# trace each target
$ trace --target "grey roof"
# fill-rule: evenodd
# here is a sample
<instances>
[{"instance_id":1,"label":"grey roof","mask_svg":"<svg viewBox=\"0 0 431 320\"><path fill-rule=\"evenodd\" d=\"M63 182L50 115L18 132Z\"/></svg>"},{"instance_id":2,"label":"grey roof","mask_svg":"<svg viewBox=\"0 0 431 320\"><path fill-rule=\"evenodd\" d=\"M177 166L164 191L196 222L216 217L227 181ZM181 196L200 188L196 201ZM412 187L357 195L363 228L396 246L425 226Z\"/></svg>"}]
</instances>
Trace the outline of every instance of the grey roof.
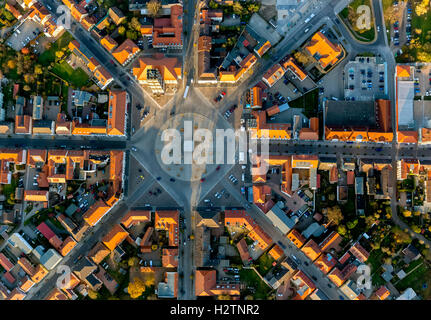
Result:
<instances>
[{"instance_id":1,"label":"grey roof","mask_svg":"<svg viewBox=\"0 0 431 320\"><path fill-rule=\"evenodd\" d=\"M327 100L325 106L325 125L329 127L353 127L366 128L364 127L372 128L376 127L375 102L371 101L339 101Z\"/></svg>"},{"instance_id":2,"label":"grey roof","mask_svg":"<svg viewBox=\"0 0 431 320\"><path fill-rule=\"evenodd\" d=\"M62 257L58 252L51 248L44 254L42 256L40 259L41 264L47 269L50 270L54 269L58 264L61 261Z\"/></svg>"}]
</instances>

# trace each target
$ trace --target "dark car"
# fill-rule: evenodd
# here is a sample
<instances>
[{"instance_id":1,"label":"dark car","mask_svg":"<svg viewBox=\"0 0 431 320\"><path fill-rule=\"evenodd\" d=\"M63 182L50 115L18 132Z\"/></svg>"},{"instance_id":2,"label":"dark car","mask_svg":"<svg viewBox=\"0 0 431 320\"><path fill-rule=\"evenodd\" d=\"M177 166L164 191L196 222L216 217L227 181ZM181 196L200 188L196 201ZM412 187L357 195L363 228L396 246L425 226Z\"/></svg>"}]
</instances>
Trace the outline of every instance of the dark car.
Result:
<instances>
[{"instance_id":1,"label":"dark car","mask_svg":"<svg viewBox=\"0 0 431 320\"><path fill-rule=\"evenodd\" d=\"M171 183L172 182L173 182L177 181L173 178L170 178Z\"/></svg>"},{"instance_id":2,"label":"dark car","mask_svg":"<svg viewBox=\"0 0 431 320\"><path fill-rule=\"evenodd\" d=\"M219 164L216 168L216 171L219 171L221 167Z\"/></svg>"},{"instance_id":3,"label":"dark car","mask_svg":"<svg viewBox=\"0 0 431 320\"><path fill-rule=\"evenodd\" d=\"M201 177L200 182L204 182L205 180L205 178L202 178Z\"/></svg>"}]
</instances>

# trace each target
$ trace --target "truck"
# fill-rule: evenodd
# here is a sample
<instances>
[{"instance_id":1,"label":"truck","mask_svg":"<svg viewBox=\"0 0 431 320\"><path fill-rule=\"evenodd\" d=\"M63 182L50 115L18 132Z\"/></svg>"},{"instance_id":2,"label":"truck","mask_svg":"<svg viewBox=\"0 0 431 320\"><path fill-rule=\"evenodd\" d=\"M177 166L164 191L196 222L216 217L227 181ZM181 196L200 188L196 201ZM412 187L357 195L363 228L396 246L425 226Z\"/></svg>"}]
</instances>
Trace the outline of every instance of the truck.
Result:
<instances>
[{"instance_id":1,"label":"truck","mask_svg":"<svg viewBox=\"0 0 431 320\"><path fill-rule=\"evenodd\" d=\"M183 98L185 99L187 97L189 89L189 85L187 85L184 92Z\"/></svg>"}]
</instances>

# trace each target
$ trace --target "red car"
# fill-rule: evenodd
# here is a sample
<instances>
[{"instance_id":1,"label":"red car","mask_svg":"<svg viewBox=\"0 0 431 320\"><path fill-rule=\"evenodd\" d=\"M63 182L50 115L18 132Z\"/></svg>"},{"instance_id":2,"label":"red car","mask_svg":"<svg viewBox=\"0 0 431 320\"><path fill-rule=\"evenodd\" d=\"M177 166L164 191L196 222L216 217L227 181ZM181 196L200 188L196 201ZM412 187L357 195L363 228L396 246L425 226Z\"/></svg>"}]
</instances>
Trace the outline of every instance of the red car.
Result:
<instances>
[{"instance_id":1,"label":"red car","mask_svg":"<svg viewBox=\"0 0 431 320\"><path fill-rule=\"evenodd\" d=\"M220 166L221 165L217 166L216 171L219 171L220 170Z\"/></svg>"},{"instance_id":2,"label":"red car","mask_svg":"<svg viewBox=\"0 0 431 320\"><path fill-rule=\"evenodd\" d=\"M224 97L226 94L226 92L222 91L221 93Z\"/></svg>"},{"instance_id":3,"label":"red car","mask_svg":"<svg viewBox=\"0 0 431 320\"><path fill-rule=\"evenodd\" d=\"M205 180L205 178L202 178L201 177L200 182L204 182Z\"/></svg>"}]
</instances>

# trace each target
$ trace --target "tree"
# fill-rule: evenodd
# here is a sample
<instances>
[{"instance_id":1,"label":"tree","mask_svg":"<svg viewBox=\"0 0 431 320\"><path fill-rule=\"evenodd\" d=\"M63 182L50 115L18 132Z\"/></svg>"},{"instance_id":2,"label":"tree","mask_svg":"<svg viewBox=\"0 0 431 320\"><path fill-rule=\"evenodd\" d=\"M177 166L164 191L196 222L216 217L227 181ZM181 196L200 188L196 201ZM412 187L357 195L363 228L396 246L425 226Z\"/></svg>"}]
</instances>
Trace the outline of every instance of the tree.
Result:
<instances>
[{"instance_id":1,"label":"tree","mask_svg":"<svg viewBox=\"0 0 431 320\"><path fill-rule=\"evenodd\" d=\"M405 244L411 243L412 240L409 234L406 232L402 230L397 226L394 226L392 229L393 236L396 243L407 243Z\"/></svg>"},{"instance_id":2,"label":"tree","mask_svg":"<svg viewBox=\"0 0 431 320\"><path fill-rule=\"evenodd\" d=\"M158 0L150 0L147 4L147 10L149 15L153 17L157 17L161 8L161 2Z\"/></svg>"},{"instance_id":3,"label":"tree","mask_svg":"<svg viewBox=\"0 0 431 320\"><path fill-rule=\"evenodd\" d=\"M144 282L140 279L136 277L133 282L129 282L128 288L128 292L131 298L134 299L140 297L145 290L146 289L145 286Z\"/></svg>"},{"instance_id":4,"label":"tree","mask_svg":"<svg viewBox=\"0 0 431 320\"><path fill-rule=\"evenodd\" d=\"M136 17L133 17L131 20L130 25L129 23L129 28L134 30L140 32L141 26L141 25L139 21Z\"/></svg>"},{"instance_id":5,"label":"tree","mask_svg":"<svg viewBox=\"0 0 431 320\"><path fill-rule=\"evenodd\" d=\"M15 60L11 59L7 62L7 64L8 68L13 69L17 68L16 67L16 63Z\"/></svg>"},{"instance_id":6,"label":"tree","mask_svg":"<svg viewBox=\"0 0 431 320\"><path fill-rule=\"evenodd\" d=\"M348 221L346 224L348 229L354 229L358 223L358 219L356 219L352 221Z\"/></svg>"},{"instance_id":7,"label":"tree","mask_svg":"<svg viewBox=\"0 0 431 320\"><path fill-rule=\"evenodd\" d=\"M90 299L94 300L98 299L99 294L98 293L98 292L92 290L88 290L88 295Z\"/></svg>"},{"instance_id":8,"label":"tree","mask_svg":"<svg viewBox=\"0 0 431 320\"><path fill-rule=\"evenodd\" d=\"M419 16L426 14L428 12L430 4L430 0L422 0L422 2L421 3L416 5L415 9L415 13Z\"/></svg>"},{"instance_id":9,"label":"tree","mask_svg":"<svg viewBox=\"0 0 431 320\"><path fill-rule=\"evenodd\" d=\"M129 267L133 267L137 265L138 263L139 262L137 257L130 257L128 260L128 265Z\"/></svg>"},{"instance_id":10,"label":"tree","mask_svg":"<svg viewBox=\"0 0 431 320\"><path fill-rule=\"evenodd\" d=\"M154 294L150 294L147 298L147 300L157 300L157 296Z\"/></svg>"},{"instance_id":11,"label":"tree","mask_svg":"<svg viewBox=\"0 0 431 320\"><path fill-rule=\"evenodd\" d=\"M341 236L345 236L347 234L347 230L345 226L343 225L339 225L337 229L337 231Z\"/></svg>"},{"instance_id":12,"label":"tree","mask_svg":"<svg viewBox=\"0 0 431 320\"><path fill-rule=\"evenodd\" d=\"M124 35L126 31L126 28L124 26L120 26L118 29L118 32L120 35Z\"/></svg>"},{"instance_id":13,"label":"tree","mask_svg":"<svg viewBox=\"0 0 431 320\"><path fill-rule=\"evenodd\" d=\"M304 54L301 52L299 51L295 53L294 56L298 63L303 64L303 65L307 63L308 61L308 57Z\"/></svg>"},{"instance_id":14,"label":"tree","mask_svg":"<svg viewBox=\"0 0 431 320\"><path fill-rule=\"evenodd\" d=\"M241 4L242 3L240 3L236 1L235 3L234 1L233 7L233 11L234 13L239 15L242 14L243 10L243 8Z\"/></svg>"},{"instance_id":15,"label":"tree","mask_svg":"<svg viewBox=\"0 0 431 320\"><path fill-rule=\"evenodd\" d=\"M218 295L217 300L231 300L231 296L227 294L225 295Z\"/></svg>"},{"instance_id":16,"label":"tree","mask_svg":"<svg viewBox=\"0 0 431 320\"><path fill-rule=\"evenodd\" d=\"M411 217L412 213L410 210L404 210L403 212L403 216L407 218L407 217Z\"/></svg>"},{"instance_id":17,"label":"tree","mask_svg":"<svg viewBox=\"0 0 431 320\"><path fill-rule=\"evenodd\" d=\"M337 225L342 221L343 217L341 210L338 206L333 206L335 207L329 208L327 210L327 214L328 220L333 222L336 226Z\"/></svg>"},{"instance_id":18,"label":"tree","mask_svg":"<svg viewBox=\"0 0 431 320\"><path fill-rule=\"evenodd\" d=\"M128 30L126 33L126 37L131 40L136 40L138 37L137 32L136 32L132 30Z\"/></svg>"},{"instance_id":19,"label":"tree","mask_svg":"<svg viewBox=\"0 0 431 320\"><path fill-rule=\"evenodd\" d=\"M412 225L411 228L413 232L417 233L421 233L421 228L416 225Z\"/></svg>"}]
</instances>

